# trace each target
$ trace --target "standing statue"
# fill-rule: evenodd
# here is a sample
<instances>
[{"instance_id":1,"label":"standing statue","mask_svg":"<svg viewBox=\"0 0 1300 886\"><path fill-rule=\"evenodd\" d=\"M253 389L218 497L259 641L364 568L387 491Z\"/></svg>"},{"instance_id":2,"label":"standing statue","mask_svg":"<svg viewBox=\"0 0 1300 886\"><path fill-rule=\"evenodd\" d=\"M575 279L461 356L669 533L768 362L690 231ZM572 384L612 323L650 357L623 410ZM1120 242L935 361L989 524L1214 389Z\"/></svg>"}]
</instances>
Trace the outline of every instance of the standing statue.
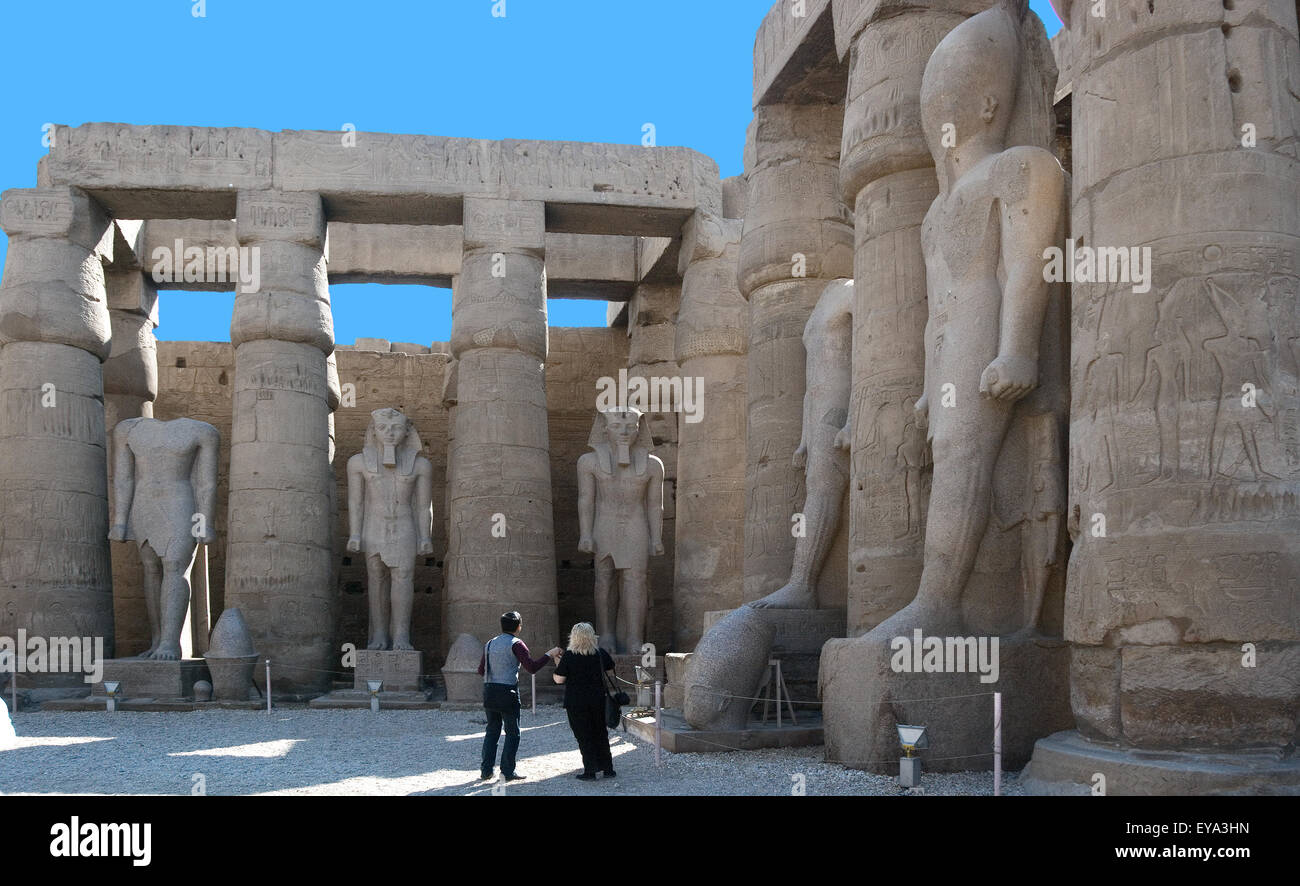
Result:
<instances>
[{"instance_id":1,"label":"standing statue","mask_svg":"<svg viewBox=\"0 0 1300 886\"><path fill-rule=\"evenodd\" d=\"M373 411L362 452L351 457L347 464L349 528L348 552L364 552L367 570L369 599L369 639L368 650L414 650L410 637L414 590L415 557L432 553L432 464L420 454L423 445L413 423L398 409L386 408Z\"/></svg>"},{"instance_id":2,"label":"standing statue","mask_svg":"<svg viewBox=\"0 0 1300 886\"><path fill-rule=\"evenodd\" d=\"M839 279L827 284L805 326L803 341L806 353L806 391L803 401L802 436L794 457L795 467L806 468L806 498L804 508L804 534L796 539L790 578L785 586L749 605L758 608L817 609L816 582L837 533L844 495L849 483L849 451L852 434L847 422L852 382L853 280Z\"/></svg>"},{"instance_id":3,"label":"standing statue","mask_svg":"<svg viewBox=\"0 0 1300 886\"><path fill-rule=\"evenodd\" d=\"M188 574L199 543L211 543L216 539L213 521L217 495L219 432L210 424L187 418L166 421L141 417L121 421L113 431L115 513L109 540L118 541L136 540L143 568L143 588L151 630L151 647L139 657L156 660L180 660L182 653L180 638L192 596Z\"/></svg>"},{"instance_id":4,"label":"standing statue","mask_svg":"<svg viewBox=\"0 0 1300 886\"><path fill-rule=\"evenodd\" d=\"M942 41L926 66L921 93L922 122L937 168L940 190L921 227L929 306L924 393L915 406L918 414L928 424L934 469L926 532L923 571L915 600L871 632L879 636L904 635L919 627L931 633L961 626L961 600L990 520L994 491L994 469L1015 416L1025 419L1053 408L1027 399L1040 383L1040 347L1051 298L1044 272L1044 251L1062 242L1067 176L1053 153L1041 147L1018 143L1011 131L1022 65L1022 23L1027 13L1026 0L1001 0L992 8L964 22ZM1029 432L1031 471L1059 471L1058 436L1050 427ZM1055 536L1061 510L1055 478L1044 483L1032 520ZM1030 615L1036 623L1041 600L1040 569L1029 577ZM1044 531L1035 557L1054 562Z\"/></svg>"},{"instance_id":5,"label":"standing statue","mask_svg":"<svg viewBox=\"0 0 1300 886\"><path fill-rule=\"evenodd\" d=\"M595 451L582 455L578 462L579 551L595 555L595 606L600 643L612 652L629 653L641 651L650 601L648 580L648 556L664 554L662 539L664 465L650 450L653 445L645 417L638 409L604 410L594 421L588 444Z\"/></svg>"}]
</instances>

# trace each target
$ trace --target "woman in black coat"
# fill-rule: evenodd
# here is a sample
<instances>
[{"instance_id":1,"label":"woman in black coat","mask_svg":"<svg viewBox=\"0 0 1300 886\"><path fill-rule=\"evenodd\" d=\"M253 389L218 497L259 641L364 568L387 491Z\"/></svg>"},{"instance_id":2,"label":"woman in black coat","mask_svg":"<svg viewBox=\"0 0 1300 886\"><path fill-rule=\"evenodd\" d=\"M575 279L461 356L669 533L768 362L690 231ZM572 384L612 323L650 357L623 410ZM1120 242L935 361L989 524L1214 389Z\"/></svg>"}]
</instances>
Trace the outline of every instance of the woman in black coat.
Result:
<instances>
[{"instance_id":1,"label":"woman in black coat","mask_svg":"<svg viewBox=\"0 0 1300 886\"><path fill-rule=\"evenodd\" d=\"M595 780L598 769L606 779L616 776L612 761L605 718L606 673L614 670L615 664L608 652L597 646L597 636L591 623L575 624L570 634L568 649L556 658L555 683L565 685L564 702L570 725L580 750L584 768L578 780Z\"/></svg>"}]
</instances>

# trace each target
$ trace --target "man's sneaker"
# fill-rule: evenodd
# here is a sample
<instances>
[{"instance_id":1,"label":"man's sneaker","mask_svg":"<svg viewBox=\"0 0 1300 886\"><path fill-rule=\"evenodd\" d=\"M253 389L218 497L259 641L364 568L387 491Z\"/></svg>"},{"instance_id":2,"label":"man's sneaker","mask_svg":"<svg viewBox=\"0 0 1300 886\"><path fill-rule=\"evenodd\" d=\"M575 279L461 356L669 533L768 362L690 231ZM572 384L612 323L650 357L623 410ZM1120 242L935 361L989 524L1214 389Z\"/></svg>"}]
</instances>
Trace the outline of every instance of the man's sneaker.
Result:
<instances>
[{"instance_id":1,"label":"man's sneaker","mask_svg":"<svg viewBox=\"0 0 1300 886\"><path fill-rule=\"evenodd\" d=\"M502 776L505 781L522 780L527 777L523 775L518 773L510 773Z\"/></svg>"},{"instance_id":2,"label":"man's sneaker","mask_svg":"<svg viewBox=\"0 0 1300 886\"><path fill-rule=\"evenodd\" d=\"M480 771L480 780L491 780L494 775L493 771Z\"/></svg>"}]
</instances>

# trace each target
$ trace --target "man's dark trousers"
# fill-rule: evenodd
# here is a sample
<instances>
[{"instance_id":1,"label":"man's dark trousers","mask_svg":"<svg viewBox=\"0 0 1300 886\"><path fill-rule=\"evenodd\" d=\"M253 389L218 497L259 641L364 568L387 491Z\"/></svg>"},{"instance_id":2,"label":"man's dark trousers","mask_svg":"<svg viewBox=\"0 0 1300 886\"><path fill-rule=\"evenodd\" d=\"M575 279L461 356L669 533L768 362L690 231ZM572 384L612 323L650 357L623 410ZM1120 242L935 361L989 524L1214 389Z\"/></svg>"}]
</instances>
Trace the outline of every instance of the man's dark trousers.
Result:
<instances>
[{"instance_id":1,"label":"man's dark trousers","mask_svg":"<svg viewBox=\"0 0 1300 886\"><path fill-rule=\"evenodd\" d=\"M521 706L516 686L488 682L484 684L483 703L487 718L487 722L482 754L481 773L491 773L494 767L498 742L503 725L506 735L501 754L500 767L503 776L511 776L515 774L516 756L520 740L519 722Z\"/></svg>"}]
</instances>

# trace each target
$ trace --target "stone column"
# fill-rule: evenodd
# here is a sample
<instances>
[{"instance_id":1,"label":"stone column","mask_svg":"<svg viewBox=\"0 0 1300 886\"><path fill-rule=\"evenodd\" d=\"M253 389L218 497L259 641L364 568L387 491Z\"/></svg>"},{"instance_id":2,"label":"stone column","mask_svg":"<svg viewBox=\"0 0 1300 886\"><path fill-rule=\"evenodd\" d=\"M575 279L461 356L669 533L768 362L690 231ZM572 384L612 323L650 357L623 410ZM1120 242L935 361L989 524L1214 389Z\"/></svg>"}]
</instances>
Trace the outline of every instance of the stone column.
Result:
<instances>
[{"instance_id":1,"label":"stone column","mask_svg":"<svg viewBox=\"0 0 1300 886\"><path fill-rule=\"evenodd\" d=\"M258 653L271 659L274 695L293 696L317 692L331 685L328 670L336 665L333 631L331 488L335 480L329 463L331 395L327 358L333 349L333 331L326 272L324 212L318 194L269 191L240 191L235 225L242 254L260 270L260 285L254 292L237 291L230 338L236 349L230 458L226 606L242 608ZM255 677L263 681L264 670L259 663Z\"/></svg>"},{"instance_id":2,"label":"stone column","mask_svg":"<svg viewBox=\"0 0 1300 886\"><path fill-rule=\"evenodd\" d=\"M1075 540L1067 580L1065 634L1072 644L1071 697L1078 730L1039 741L1026 776L1038 782L1072 782L1086 790L1101 771L1109 793L1300 793L1300 765L1292 755L1300 712L1300 465L1297 297L1300 286L1300 166L1297 162L1297 21L1294 3L1238 0L1234 3L1112 3L1111 15L1098 19L1082 1L1062 9L1076 53L1072 232L1078 249L1149 250L1149 283L1088 281L1076 272L1073 291L1070 499Z\"/></svg>"},{"instance_id":3,"label":"stone column","mask_svg":"<svg viewBox=\"0 0 1300 886\"><path fill-rule=\"evenodd\" d=\"M113 429L124 419L139 417L153 417L153 403L158 391L157 347L154 332L158 324L157 291L150 276L140 269L127 269L106 271L107 298L112 331L111 353L103 368L104 396L107 438L111 447ZM137 544L133 541L111 546L116 653L124 658L148 650L152 640L143 593L142 568ZM114 459L109 457L107 474L110 509L114 498L113 481ZM183 634L183 647L191 638Z\"/></svg>"},{"instance_id":4,"label":"stone column","mask_svg":"<svg viewBox=\"0 0 1300 886\"><path fill-rule=\"evenodd\" d=\"M965 18L991 6L991 0L926 0L899 10L893 2L878 1L836 5L836 39L841 55L849 54L849 85L845 108L839 185L855 219L853 274L855 282L853 389L850 411L853 428L850 485L848 636L859 636L901 608L915 596L922 568L924 516L928 507L928 492L920 471L900 469L900 455L913 458L925 444L925 432L916 425L913 408L924 383L924 330L927 319L926 275L921 249L920 224L938 192L936 173L921 128L919 96L925 65L941 39Z\"/></svg>"},{"instance_id":5,"label":"stone column","mask_svg":"<svg viewBox=\"0 0 1300 886\"><path fill-rule=\"evenodd\" d=\"M647 411L647 419L654 446L652 451L664 464L662 539L665 551L664 556L650 556L648 566L649 590L652 602L646 625L646 640L654 644L661 653L671 645L682 616L673 605L676 518L675 495L678 468L679 414L673 411ZM676 378L681 375L675 356L676 321L683 289L677 281L658 280L639 284L629 305L628 378ZM670 404L660 404L660 409L667 409Z\"/></svg>"},{"instance_id":6,"label":"stone column","mask_svg":"<svg viewBox=\"0 0 1300 886\"><path fill-rule=\"evenodd\" d=\"M698 418L682 413L679 423L676 527L683 530L676 547L673 593L674 630L672 650L692 651L702 634L704 612L732 609L743 603L745 463L737 457L736 444L745 438L747 409L745 355L748 344L748 307L737 285L736 274L742 222L697 212L685 227L681 257L683 268L682 296L676 324L675 355L684 382L694 385Z\"/></svg>"},{"instance_id":7,"label":"stone column","mask_svg":"<svg viewBox=\"0 0 1300 886\"><path fill-rule=\"evenodd\" d=\"M464 255L453 298L452 352L457 361L455 426L448 455L449 547L446 563L447 580L445 636L449 641L464 633L483 638L499 632L499 614L514 608L523 615L525 633L533 647L545 649L559 641L545 369L548 337L544 252L544 205L538 202L466 197L464 208Z\"/></svg>"},{"instance_id":8,"label":"stone column","mask_svg":"<svg viewBox=\"0 0 1300 886\"><path fill-rule=\"evenodd\" d=\"M109 357L111 330L101 255L112 248L110 220L94 200L74 187L7 190L0 201L0 224L10 237L0 294L0 484L0 635L14 636L21 629L36 637L103 637L105 657L111 657L114 645L106 470L107 458L101 363ZM81 674L33 674L22 677L25 688L83 693L88 688Z\"/></svg>"},{"instance_id":9,"label":"stone column","mask_svg":"<svg viewBox=\"0 0 1300 886\"><path fill-rule=\"evenodd\" d=\"M738 263L739 289L749 303L750 318L747 369L748 425L746 460L746 493L744 601L759 599L782 586L789 578L793 555L792 516L804 501L804 473L791 462L800 440L805 377L802 331L827 281L852 275L852 230L850 216L839 195L838 182L842 105L772 105L757 107L747 140L745 164L748 192Z\"/></svg>"}]
</instances>

